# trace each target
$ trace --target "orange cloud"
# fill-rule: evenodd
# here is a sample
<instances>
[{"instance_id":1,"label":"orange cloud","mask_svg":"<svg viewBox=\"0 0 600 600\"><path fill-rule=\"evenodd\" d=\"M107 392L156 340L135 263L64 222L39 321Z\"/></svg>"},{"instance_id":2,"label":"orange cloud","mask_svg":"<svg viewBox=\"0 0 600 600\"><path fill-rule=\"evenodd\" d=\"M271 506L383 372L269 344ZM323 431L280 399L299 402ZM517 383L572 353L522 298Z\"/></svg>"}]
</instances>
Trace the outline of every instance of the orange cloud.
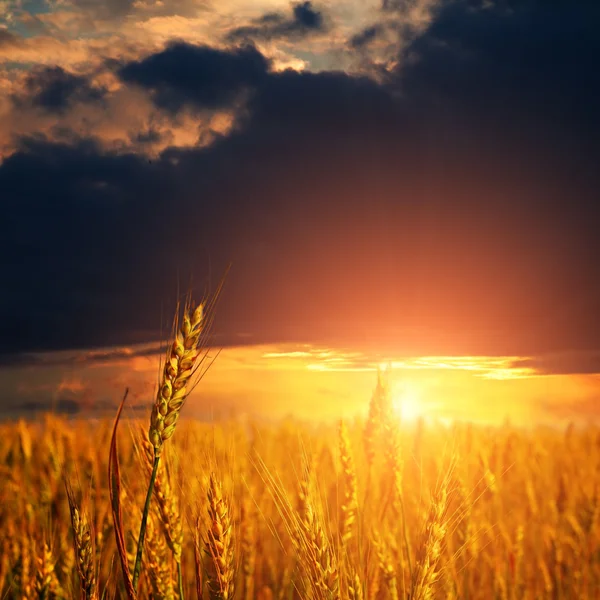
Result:
<instances>
[{"instance_id":1,"label":"orange cloud","mask_svg":"<svg viewBox=\"0 0 600 600\"><path fill-rule=\"evenodd\" d=\"M266 14L291 15L289 0L272 0L249 4L235 0L220 3L218 8L197 0L167 0L158 3L141 0L134 2L92 3L69 0L61 3L48 11L33 15L21 10L2 9L9 27L0 28L0 61L18 66L0 68L0 160L14 152L20 137L34 135L53 141L71 141L73 137L91 138L98 141L105 149L120 151L132 149L152 157L171 146L183 148L210 145L218 136L228 134L235 126L240 109L199 115L182 113L177 120L168 119L151 105L145 93L123 85L106 66L106 60L128 61L158 50L173 39L222 47L232 30L261 19ZM374 19L380 12L380 1L361 2L314 2L315 9L327 15L328 25L326 34L319 31L305 39L287 39L257 40L259 50L271 60L275 71L344 68L351 66L345 48L348 37L370 14ZM70 73L89 76L91 85L102 86L108 93L102 106L75 104L61 116L22 106L16 107L10 99L24 92L24 83L33 66L60 67ZM422 14L431 2L419 2L412 12Z\"/></svg>"}]
</instances>

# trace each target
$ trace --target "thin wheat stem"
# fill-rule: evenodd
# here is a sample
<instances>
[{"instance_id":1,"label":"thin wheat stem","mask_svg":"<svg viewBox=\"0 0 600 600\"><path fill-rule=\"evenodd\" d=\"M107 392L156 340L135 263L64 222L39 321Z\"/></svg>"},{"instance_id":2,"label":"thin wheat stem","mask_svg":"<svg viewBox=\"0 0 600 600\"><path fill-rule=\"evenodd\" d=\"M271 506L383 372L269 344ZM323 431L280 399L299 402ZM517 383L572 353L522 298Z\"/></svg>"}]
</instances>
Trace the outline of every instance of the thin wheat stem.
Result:
<instances>
[{"instance_id":1,"label":"thin wheat stem","mask_svg":"<svg viewBox=\"0 0 600 600\"><path fill-rule=\"evenodd\" d=\"M184 591L183 582L181 560L177 561L177 566L178 582L179 596L180 600L184 600Z\"/></svg>"},{"instance_id":2,"label":"thin wheat stem","mask_svg":"<svg viewBox=\"0 0 600 600\"><path fill-rule=\"evenodd\" d=\"M141 568L143 549L147 526L149 511L160 460L160 455L155 456L151 476L145 501L139 535L133 575L133 587L137 592L137 586L139 579Z\"/></svg>"},{"instance_id":3,"label":"thin wheat stem","mask_svg":"<svg viewBox=\"0 0 600 600\"><path fill-rule=\"evenodd\" d=\"M404 502L403 498L401 496L400 502L402 517L402 525L404 541L406 548L406 553L409 571L410 580L412 580L413 575L413 571L411 557L411 551L408 536L406 516Z\"/></svg>"}]
</instances>

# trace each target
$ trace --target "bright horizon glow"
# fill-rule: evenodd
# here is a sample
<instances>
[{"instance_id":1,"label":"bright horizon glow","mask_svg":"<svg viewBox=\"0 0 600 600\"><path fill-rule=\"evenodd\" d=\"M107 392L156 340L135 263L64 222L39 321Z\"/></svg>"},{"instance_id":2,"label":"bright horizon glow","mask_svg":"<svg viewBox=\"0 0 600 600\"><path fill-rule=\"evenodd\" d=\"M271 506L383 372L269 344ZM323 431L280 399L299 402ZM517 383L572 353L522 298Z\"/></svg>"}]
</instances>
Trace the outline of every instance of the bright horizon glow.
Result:
<instances>
[{"instance_id":1,"label":"bright horizon glow","mask_svg":"<svg viewBox=\"0 0 600 600\"><path fill-rule=\"evenodd\" d=\"M402 421L409 422L414 422L424 416L424 408L419 391L413 386L404 385L401 390L396 391L392 391L392 405L394 410Z\"/></svg>"},{"instance_id":2,"label":"bright horizon glow","mask_svg":"<svg viewBox=\"0 0 600 600\"><path fill-rule=\"evenodd\" d=\"M451 422L457 420L501 425L508 417L513 424L532 424L600 421L597 403L600 374L543 373L525 362L527 357L486 357L460 356L448 357L398 356L385 360L356 348L338 348L289 343L225 348L186 404L186 415L191 417L255 415L276 418L290 415L303 419L334 420L366 415L376 382L378 368L387 373L392 401L398 420L410 424L420 419ZM137 346L35 354L35 369L28 365L0 368L4 401L4 416L27 415L57 407L71 414L112 414L126 387L130 390L127 408L135 415L146 414L153 401L159 364L164 355L156 343ZM545 360L560 367L560 361L551 356L536 359L543 366ZM575 359L565 356L567 367Z\"/></svg>"}]
</instances>

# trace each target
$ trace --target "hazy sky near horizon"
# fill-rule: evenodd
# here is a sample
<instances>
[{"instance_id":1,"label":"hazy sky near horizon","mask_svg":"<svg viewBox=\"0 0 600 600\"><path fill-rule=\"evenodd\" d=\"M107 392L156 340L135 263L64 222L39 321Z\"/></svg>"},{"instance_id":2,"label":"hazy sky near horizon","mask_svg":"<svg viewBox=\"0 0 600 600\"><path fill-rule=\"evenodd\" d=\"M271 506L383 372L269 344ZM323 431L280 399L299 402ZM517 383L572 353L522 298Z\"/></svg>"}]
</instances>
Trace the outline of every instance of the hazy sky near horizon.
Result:
<instances>
[{"instance_id":1,"label":"hazy sky near horizon","mask_svg":"<svg viewBox=\"0 0 600 600\"><path fill-rule=\"evenodd\" d=\"M192 287L197 297L214 286L228 263L232 263L215 322L215 342L250 356L255 352L297 344L397 357L516 357L512 369L533 368L539 376L564 378L565 403L571 390L583 415L600 412L600 168L600 69L600 4L562 0L316 0L307 2L220 0L9 0L0 7L0 381L14 381L34 355L108 348L119 351L164 339L178 295ZM25 382L57 388L71 377L38 365Z\"/></svg>"},{"instance_id":2,"label":"hazy sky near horizon","mask_svg":"<svg viewBox=\"0 0 600 600\"><path fill-rule=\"evenodd\" d=\"M582 424L598 421L597 398L600 376L595 372L580 373L556 368L569 362L580 364L582 356L547 356L544 362L525 357L473 356L402 356L312 345L287 343L235 346L209 351L207 364L212 364L186 401L185 414L191 418L207 419L252 416L274 419L290 416L302 419L327 421L365 416L377 379L377 369L382 370L389 384L393 405L400 419L411 424L419 418L447 423L457 420L496 425L509 421L518 426ZM143 344L133 347L107 348L83 351L58 351L29 355L27 360L0 369L2 388L0 418L35 417L46 411L81 417L112 417L125 389L130 390L125 415L146 419L153 402L163 354L156 344Z\"/></svg>"}]
</instances>

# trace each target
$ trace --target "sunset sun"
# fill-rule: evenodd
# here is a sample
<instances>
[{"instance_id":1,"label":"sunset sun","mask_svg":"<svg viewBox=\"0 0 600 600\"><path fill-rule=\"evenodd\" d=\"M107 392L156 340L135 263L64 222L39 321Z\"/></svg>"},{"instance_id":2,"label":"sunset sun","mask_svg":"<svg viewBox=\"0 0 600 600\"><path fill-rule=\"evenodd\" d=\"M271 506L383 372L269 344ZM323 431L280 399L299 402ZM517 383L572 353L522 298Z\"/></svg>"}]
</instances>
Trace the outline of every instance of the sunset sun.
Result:
<instances>
[{"instance_id":1,"label":"sunset sun","mask_svg":"<svg viewBox=\"0 0 600 600\"><path fill-rule=\"evenodd\" d=\"M424 415L424 409L420 392L416 387L403 385L393 394L392 401L394 410L402 421L410 422L414 422Z\"/></svg>"}]
</instances>

